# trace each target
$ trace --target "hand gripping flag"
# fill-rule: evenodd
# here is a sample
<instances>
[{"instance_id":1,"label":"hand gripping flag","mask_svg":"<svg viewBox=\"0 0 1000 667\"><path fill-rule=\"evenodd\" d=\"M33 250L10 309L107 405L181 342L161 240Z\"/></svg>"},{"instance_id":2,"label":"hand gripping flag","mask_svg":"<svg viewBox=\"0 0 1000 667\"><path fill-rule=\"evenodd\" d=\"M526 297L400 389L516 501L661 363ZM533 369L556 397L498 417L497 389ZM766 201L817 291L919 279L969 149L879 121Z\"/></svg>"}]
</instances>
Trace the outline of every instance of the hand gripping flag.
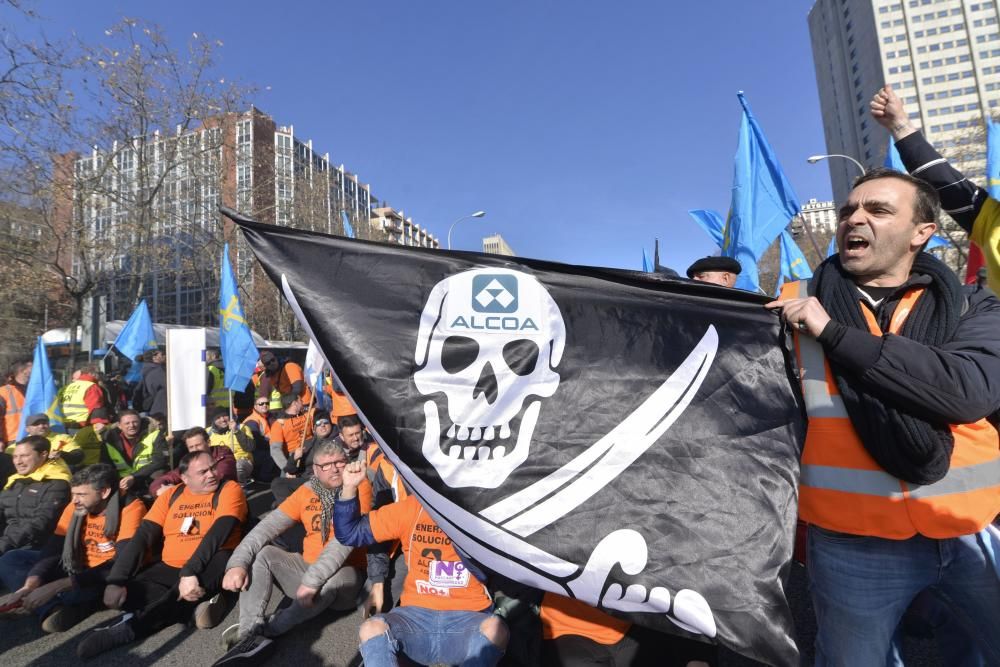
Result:
<instances>
[{"instance_id":1,"label":"hand gripping flag","mask_svg":"<svg viewBox=\"0 0 1000 667\"><path fill-rule=\"evenodd\" d=\"M253 340L249 327L245 321L239 299L236 281L230 264L227 243L224 248L221 265L221 277L219 306L220 320L220 349L225 370L224 379L225 388L236 391L243 391L251 379L259 357L259 353Z\"/></svg>"},{"instance_id":2,"label":"hand gripping flag","mask_svg":"<svg viewBox=\"0 0 1000 667\"><path fill-rule=\"evenodd\" d=\"M49 416L51 430L60 433L65 433L64 422L57 398L56 386L46 352L46 348L42 338L38 337L34 352L32 369L26 390L24 404L17 434L17 441L26 436L27 418L32 415L43 413Z\"/></svg>"},{"instance_id":3,"label":"hand gripping flag","mask_svg":"<svg viewBox=\"0 0 1000 667\"><path fill-rule=\"evenodd\" d=\"M748 103L741 92L738 96L743 112L735 161L731 205L723 236L722 255L737 259L743 267L735 286L742 289L756 291L759 287L757 264L762 255L800 210L797 198L762 130L752 114Z\"/></svg>"},{"instance_id":4,"label":"hand gripping flag","mask_svg":"<svg viewBox=\"0 0 1000 667\"><path fill-rule=\"evenodd\" d=\"M570 596L650 627L718 642L748 656L774 664L798 664L783 583L789 570L797 505L798 452L805 427L778 319L761 307L767 298L741 291L629 271L572 266L534 260L393 246L254 223L224 209L241 227L249 245L320 348L372 434L430 514L462 550L487 568L534 587Z\"/></svg>"}]
</instances>

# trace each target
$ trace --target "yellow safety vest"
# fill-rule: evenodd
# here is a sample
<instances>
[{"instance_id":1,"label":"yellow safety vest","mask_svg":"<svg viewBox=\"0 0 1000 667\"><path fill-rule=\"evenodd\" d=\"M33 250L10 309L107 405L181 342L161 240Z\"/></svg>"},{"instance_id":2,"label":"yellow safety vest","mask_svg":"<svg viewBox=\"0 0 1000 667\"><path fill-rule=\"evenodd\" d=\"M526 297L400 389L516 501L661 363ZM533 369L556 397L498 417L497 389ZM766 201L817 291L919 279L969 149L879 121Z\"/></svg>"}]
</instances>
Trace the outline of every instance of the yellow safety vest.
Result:
<instances>
[{"instance_id":1,"label":"yellow safety vest","mask_svg":"<svg viewBox=\"0 0 1000 667\"><path fill-rule=\"evenodd\" d=\"M206 367L213 378L212 389L208 397L209 407L220 408L229 408L229 392L224 385L224 370L211 364Z\"/></svg>"},{"instance_id":2,"label":"yellow safety vest","mask_svg":"<svg viewBox=\"0 0 1000 667\"><path fill-rule=\"evenodd\" d=\"M129 464L118 450L109 443L105 443L105 447L108 454L118 471L120 475L129 475L133 474L138 470L152 462L154 444L159 435L159 430L150 432L140 440L134 455L132 464Z\"/></svg>"},{"instance_id":3,"label":"yellow safety vest","mask_svg":"<svg viewBox=\"0 0 1000 667\"><path fill-rule=\"evenodd\" d=\"M234 457L238 460L253 460L252 454L243 449L236 438L235 430L231 430L226 433L222 434L215 432L214 428L209 430L209 443L211 447L222 446L227 446L233 451ZM253 440L252 432L246 427L241 425L236 428L241 430L248 439Z\"/></svg>"},{"instance_id":4,"label":"yellow safety vest","mask_svg":"<svg viewBox=\"0 0 1000 667\"><path fill-rule=\"evenodd\" d=\"M89 388L96 383L86 380L77 380L64 387L61 398L61 406L64 419L71 424L84 424L90 419L90 410L85 403L85 396Z\"/></svg>"}]
</instances>

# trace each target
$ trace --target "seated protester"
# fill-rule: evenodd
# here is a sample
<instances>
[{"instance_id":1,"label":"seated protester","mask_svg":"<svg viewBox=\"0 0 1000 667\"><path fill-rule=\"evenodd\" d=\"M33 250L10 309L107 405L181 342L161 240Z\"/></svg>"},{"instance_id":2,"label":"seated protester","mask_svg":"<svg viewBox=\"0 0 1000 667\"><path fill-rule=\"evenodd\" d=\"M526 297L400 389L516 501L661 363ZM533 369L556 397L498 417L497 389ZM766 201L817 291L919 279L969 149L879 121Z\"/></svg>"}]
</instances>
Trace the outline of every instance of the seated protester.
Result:
<instances>
[{"instance_id":1,"label":"seated protester","mask_svg":"<svg viewBox=\"0 0 1000 667\"><path fill-rule=\"evenodd\" d=\"M236 481L221 482L216 476L212 456L206 451L195 451L185 456L178 467L184 484L159 496L145 517L135 535L120 553L106 578L107 584L103 598L105 606L127 611L108 626L98 628L87 634L78 645L78 657L86 659L154 633L168 625L193 619L196 627L203 629L216 626L229 610L219 594L226 563L242 537L242 526L248 515L246 497ZM162 540L161 560L140 571L146 551Z\"/></svg>"},{"instance_id":2,"label":"seated protester","mask_svg":"<svg viewBox=\"0 0 1000 667\"><path fill-rule=\"evenodd\" d=\"M540 618L542 626L542 663L554 667L587 664L606 665L610 667L665 667L675 665L679 667L706 667L717 662L717 648L711 645L633 626L632 622L611 616L583 602L546 591L540 607Z\"/></svg>"},{"instance_id":3,"label":"seated protester","mask_svg":"<svg viewBox=\"0 0 1000 667\"><path fill-rule=\"evenodd\" d=\"M117 425L106 430L101 455L101 462L116 467L120 480L120 487L123 492L129 492L135 495L144 495L148 493L152 480L166 472L168 466L165 439L157 424L151 420L143 420L137 412L128 408L120 413Z\"/></svg>"},{"instance_id":4,"label":"seated protester","mask_svg":"<svg viewBox=\"0 0 1000 667\"><path fill-rule=\"evenodd\" d=\"M276 509L267 515L243 540L230 558L222 585L226 590L241 591L239 624L228 628L222 636L226 644L233 647L216 665L226 664L255 656L276 637L329 608L343 611L352 609L365 580L365 550L347 548L338 542L331 522L334 502L341 489L341 472L347 464L346 454L336 440L328 439L316 446L313 464L315 474ZM268 543L296 524L301 524L306 532L302 554L290 553ZM274 584L293 602L270 617L265 617ZM371 511L371 488L365 481L359 489L361 511Z\"/></svg>"},{"instance_id":5,"label":"seated protester","mask_svg":"<svg viewBox=\"0 0 1000 667\"><path fill-rule=\"evenodd\" d=\"M50 440L40 436L28 436L17 443L12 456L16 474L10 476L0 496L0 526L3 532L0 536L0 580L11 593L21 588L29 572L40 557L40 550L52 533L60 515L70 498L70 471L63 460L49 458Z\"/></svg>"},{"instance_id":6,"label":"seated protester","mask_svg":"<svg viewBox=\"0 0 1000 667\"><path fill-rule=\"evenodd\" d=\"M357 488L366 478L366 470L362 462L353 462L344 469L341 494L335 503L334 522L337 541L350 546L364 546L396 539L401 540L403 552L409 566L400 606L363 622L359 632L361 653L366 667L379 667L398 664L396 655L400 653L421 664L437 663L493 666L502 658L508 639L507 627L500 618L492 614L492 602L485 587L463 563L451 542L413 496L361 516ZM434 544L433 553L421 549L421 544Z\"/></svg>"},{"instance_id":7,"label":"seated protester","mask_svg":"<svg viewBox=\"0 0 1000 667\"><path fill-rule=\"evenodd\" d=\"M331 375L327 375L324 379L323 388L324 393L330 397L332 405L330 414L333 421L339 423L340 418L348 415L357 416L357 411L349 399L344 392L342 387L337 383Z\"/></svg>"},{"instance_id":8,"label":"seated protester","mask_svg":"<svg viewBox=\"0 0 1000 667\"><path fill-rule=\"evenodd\" d=\"M287 463L287 457L294 454L295 450L300 447L302 443L312 435L312 410L305 411L305 405L299 397L292 395L283 395L281 399L285 412L271 425L270 436L270 450L272 458L279 469L284 470Z\"/></svg>"},{"instance_id":9,"label":"seated protester","mask_svg":"<svg viewBox=\"0 0 1000 667\"><path fill-rule=\"evenodd\" d=\"M135 533L146 513L146 507L141 501L120 491L118 475L112 465L94 464L75 473L71 479L72 502L67 505L55 529L42 551L40 559L29 573L24 585L20 589L0 600L0 606L21 602L24 609L35 613L42 618L42 629L46 632L63 632L99 609L107 575L116 556Z\"/></svg>"},{"instance_id":10,"label":"seated protester","mask_svg":"<svg viewBox=\"0 0 1000 667\"><path fill-rule=\"evenodd\" d=\"M49 459L61 458L71 469L81 464L84 458L84 452L70 435L52 432L50 425L50 417L42 412L28 417L25 428L27 436L37 435L47 438L50 443Z\"/></svg>"},{"instance_id":11,"label":"seated protester","mask_svg":"<svg viewBox=\"0 0 1000 667\"><path fill-rule=\"evenodd\" d=\"M313 429L314 434L309 438L287 458L283 476L274 479L271 484L271 489L275 499L275 503L279 504L287 498L297 489L311 478L313 474L313 454L317 445L332 438L333 426L328 416L324 413L317 413L314 418Z\"/></svg>"},{"instance_id":12,"label":"seated protester","mask_svg":"<svg viewBox=\"0 0 1000 667\"><path fill-rule=\"evenodd\" d=\"M270 429L275 419L269 409L269 399L265 397L253 397L252 412L242 423L250 432L254 440L254 451L260 453L254 459L254 470L253 477L259 480L269 481L281 476L270 456L261 453L270 453Z\"/></svg>"},{"instance_id":13,"label":"seated protester","mask_svg":"<svg viewBox=\"0 0 1000 667\"><path fill-rule=\"evenodd\" d=\"M236 462L237 480L242 486L252 481L254 461L251 453L255 447L253 436L247 427L238 425L230 416L226 407L214 411L212 425L207 429L210 447L226 446L233 452Z\"/></svg>"},{"instance_id":14,"label":"seated protester","mask_svg":"<svg viewBox=\"0 0 1000 667\"><path fill-rule=\"evenodd\" d=\"M188 453L203 452L209 453L213 461L215 474L221 484L226 481L236 481L236 462L233 452L226 446L222 445L211 447L209 443L209 436L206 430L200 427L194 427L185 432L182 438ZM159 496L170 489L182 484L182 474L179 467L164 474L155 480L150 486L150 495Z\"/></svg>"}]
</instances>

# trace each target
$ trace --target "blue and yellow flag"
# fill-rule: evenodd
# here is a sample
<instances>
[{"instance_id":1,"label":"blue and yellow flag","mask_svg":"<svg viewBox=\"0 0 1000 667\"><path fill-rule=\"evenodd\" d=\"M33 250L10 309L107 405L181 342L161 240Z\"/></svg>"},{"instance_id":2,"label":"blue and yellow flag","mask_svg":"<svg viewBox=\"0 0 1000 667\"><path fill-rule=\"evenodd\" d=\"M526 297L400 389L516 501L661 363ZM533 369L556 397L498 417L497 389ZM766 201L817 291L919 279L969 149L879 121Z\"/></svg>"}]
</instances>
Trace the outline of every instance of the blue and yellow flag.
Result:
<instances>
[{"instance_id":1,"label":"blue and yellow flag","mask_svg":"<svg viewBox=\"0 0 1000 667\"><path fill-rule=\"evenodd\" d=\"M778 279L776 287L776 294L780 292L781 287L786 280L797 281L811 278L813 273L802 251L789 232L785 229L780 236L780 266Z\"/></svg>"},{"instance_id":2,"label":"blue and yellow flag","mask_svg":"<svg viewBox=\"0 0 1000 667\"><path fill-rule=\"evenodd\" d=\"M251 379L259 357L259 352L255 344L241 308L236 281L229 261L228 242L224 248L221 265L219 312L220 316L220 349L225 371L224 380L225 388L236 391L243 391Z\"/></svg>"},{"instance_id":3,"label":"blue and yellow flag","mask_svg":"<svg viewBox=\"0 0 1000 667\"><path fill-rule=\"evenodd\" d=\"M722 254L740 261L742 268L735 287L758 292L759 282L757 264L761 256L798 213L800 208L797 198L762 130L753 115L741 91L738 96L743 109L737 152L735 158L731 205L723 235Z\"/></svg>"},{"instance_id":4,"label":"blue and yellow flag","mask_svg":"<svg viewBox=\"0 0 1000 667\"><path fill-rule=\"evenodd\" d=\"M33 365L25 395L25 399L17 434L17 441L26 436L26 425L27 418L35 414L45 413L49 416L51 430L62 434L65 430L55 383L42 338L38 336L34 352Z\"/></svg>"}]
</instances>

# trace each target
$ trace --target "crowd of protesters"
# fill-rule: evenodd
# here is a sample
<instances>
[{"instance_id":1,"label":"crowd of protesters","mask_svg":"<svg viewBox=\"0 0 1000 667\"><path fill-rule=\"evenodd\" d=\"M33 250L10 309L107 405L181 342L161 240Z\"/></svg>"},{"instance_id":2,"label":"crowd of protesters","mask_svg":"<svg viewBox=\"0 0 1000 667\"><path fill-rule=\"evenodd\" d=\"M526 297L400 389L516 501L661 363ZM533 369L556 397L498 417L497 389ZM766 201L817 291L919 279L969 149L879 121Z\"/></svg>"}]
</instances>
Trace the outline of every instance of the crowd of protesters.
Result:
<instances>
[{"instance_id":1,"label":"crowd of protesters","mask_svg":"<svg viewBox=\"0 0 1000 667\"><path fill-rule=\"evenodd\" d=\"M421 664L704 665L719 661L713 646L642 629L576 601L488 575L461 554L407 488L365 429L350 401L326 378L326 401L316 401L299 365L264 350L251 385L234 399L222 387L224 365L216 352L208 354L205 425L168 433L164 354L153 351L131 395L87 366L77 370L58 398L68 433L55 433L46 413L26 416L26 436L16 439L31 363L16 363L0 393L0 435L7 451L0 455L0 577L0 614L35 614L46 633L64 632L103 607L123 612L86 633L76 647L79 657L89 659L181 621L210 630L238 606L238 622L221 630L220 664L262 660L279 638L305 623L320 623L324 611L361 609L359 647L366 666L396 665L400 653ZM859 179L840 213L837 255L825 261L810 284L791 283L769 306L793 329L810 426L802 461L800 518L808 527L807 565L818 625L816 664L853 665L898 664L904 614L934 633L948 664L1000 664L1000 643L989 619L1000 619L1000 574L994 550L1000 543L990 525L1000 510L1000 301L983 285L963 287L942 264L921 251L935 230L941 203L984 247L991 273L997 265L1000 205L950 167L910 125L898 97L887 87L872 99L872 116L892 133L912 175L877 169ZM692 264L687 277L731 287L740 265L726 258L706 258ZM245 490L266 484L275 498L270 512L251 517Z\"/></svg>"}]
</instances>

